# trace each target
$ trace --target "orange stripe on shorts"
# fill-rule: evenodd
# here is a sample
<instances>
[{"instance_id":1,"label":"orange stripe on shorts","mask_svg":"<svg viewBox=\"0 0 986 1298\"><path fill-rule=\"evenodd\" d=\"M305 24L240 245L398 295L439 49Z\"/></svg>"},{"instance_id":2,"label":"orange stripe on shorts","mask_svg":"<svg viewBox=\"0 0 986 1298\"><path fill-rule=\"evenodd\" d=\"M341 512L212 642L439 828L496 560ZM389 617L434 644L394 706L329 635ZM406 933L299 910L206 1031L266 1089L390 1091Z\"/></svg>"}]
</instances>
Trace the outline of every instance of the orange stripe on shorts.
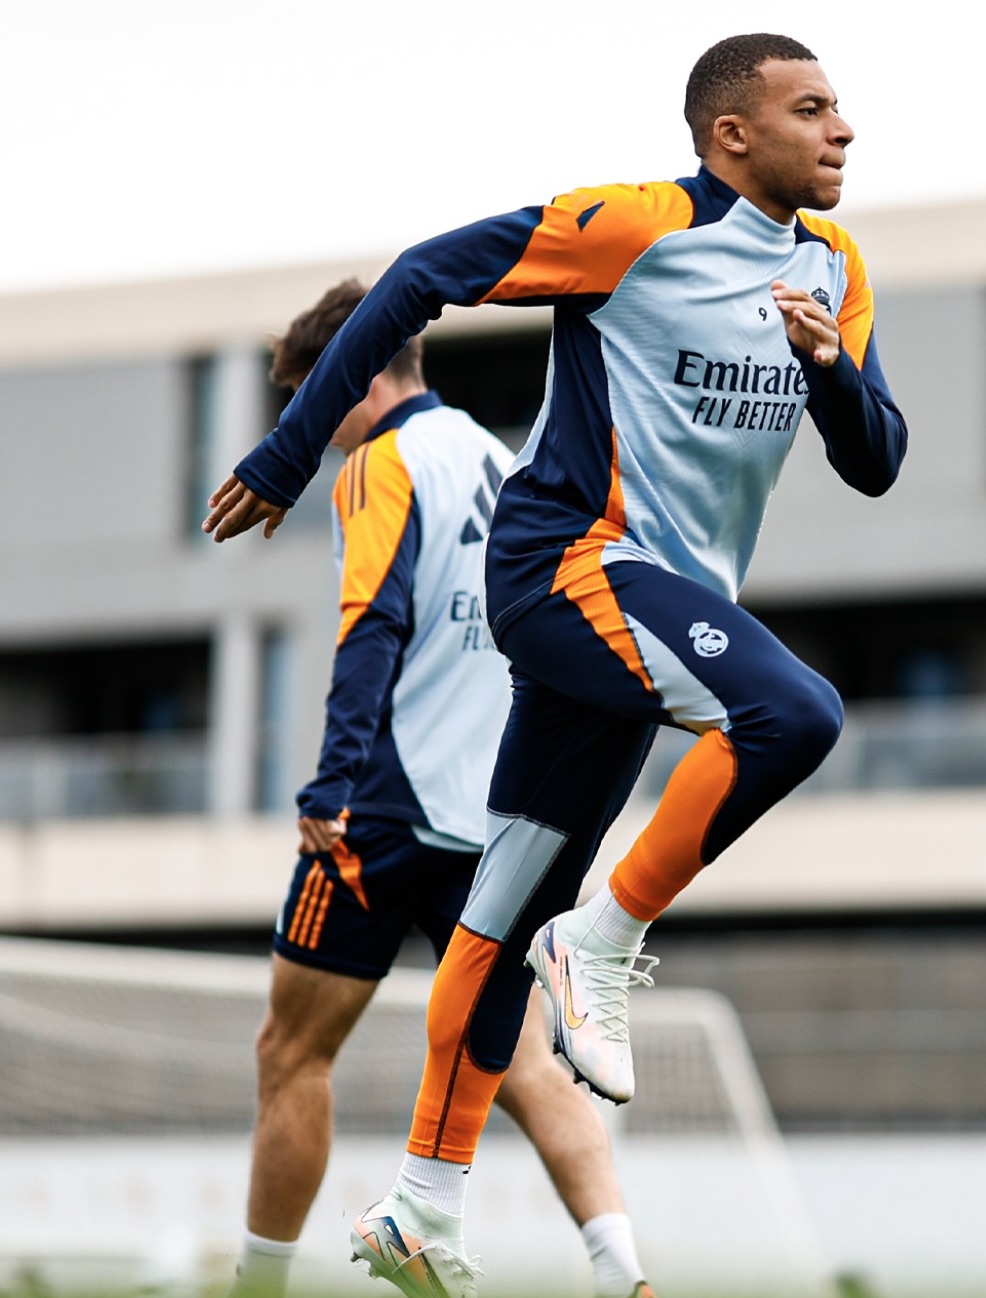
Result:
<instances>
[{"instance_id":1,"label":"orange stripe on shorts","mask_svg":"<svg viewBox=\"0 0 986 1298\"><path fill-rule=\"evenodd\" d=\"M310 950L316 950L322 931L326 914L334 888L333 880L326 879L324 888L313 927L307 944Z\"/></svg>"},{"instance_id":2,"label":"orange stripe on shorts","mask_svg":"<svg viewBox=\"0 0 986 1298\"><path fill-rule=\"evenodd\" d=\"M295 909L291 925L287 937L288 942L296 941L298 931L312 891L324 873L320 861L315 860L308 873L299 900Z\"/></svg>"},{"instance_id":3,"label":"orange stripe on shorts","mask_svg":"<svg viewBox=\"0 0 986 1298\"><path fill-rule=\"evenodd\" d=\"M343 839L339 839L332 846L330 850L343 882L350 888L363 908L368 911L369 905L361 880L363 864L359 855L350 849Z\"/></svg>"}]
</instances>

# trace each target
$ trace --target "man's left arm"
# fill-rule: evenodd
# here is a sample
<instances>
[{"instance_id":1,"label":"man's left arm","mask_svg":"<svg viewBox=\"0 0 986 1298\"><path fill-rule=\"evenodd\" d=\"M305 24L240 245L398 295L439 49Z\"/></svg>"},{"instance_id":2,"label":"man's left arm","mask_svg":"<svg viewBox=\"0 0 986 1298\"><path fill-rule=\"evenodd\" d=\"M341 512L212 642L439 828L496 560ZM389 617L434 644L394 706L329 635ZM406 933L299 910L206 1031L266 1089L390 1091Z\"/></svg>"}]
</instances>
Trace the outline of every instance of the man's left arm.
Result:
<instances>
[{"instance_id":1,"label":"man's left arm","mask_svg":"<svg viewBox=\"0 0 986 1298\"><path fill-rule=\"evenodd\" d=\"M847 294L837 318L805 290L795 289L777 280L772 286L773 299L783 314L790 344L800 362L809 391L808 410L825 443L828 460L847 484L869 496L880 496L895 482L907 447L907 426L891 395L879 363L873 331L872 293L861 262L857 260Z\"/></svg>"}]
</instances>

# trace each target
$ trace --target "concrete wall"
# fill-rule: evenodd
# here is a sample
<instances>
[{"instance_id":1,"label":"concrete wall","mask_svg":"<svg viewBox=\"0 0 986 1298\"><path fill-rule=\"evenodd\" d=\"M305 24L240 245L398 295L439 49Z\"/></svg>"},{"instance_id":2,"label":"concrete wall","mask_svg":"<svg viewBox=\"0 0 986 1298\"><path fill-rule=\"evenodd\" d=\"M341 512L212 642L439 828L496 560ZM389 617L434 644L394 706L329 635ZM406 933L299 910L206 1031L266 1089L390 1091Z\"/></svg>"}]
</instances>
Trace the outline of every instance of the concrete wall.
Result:
<instances>
[{"instance_id":1,"label":"concrete wall","mask_svg":"<svg viewBox=\"0 0 986 1298\"><path fill-rule=\"evenodd\" d=\"M888 911L921 916L964 909L986 911L986 802L978 789L950 792L796 796L777 806L674 901L672 916L699 922L710 917L852 915ZM212 928L225 922L264 926L273 920L295 859L296 830L290 817L234 817L225 820L195 817L49 822L26 826L0 825L0 930L72 928L124 928L148 922ZM630 802L604 841L585 887L600 887L614 862L624 855L654 808L642 796Z\"/></svg>"}]
</instances>

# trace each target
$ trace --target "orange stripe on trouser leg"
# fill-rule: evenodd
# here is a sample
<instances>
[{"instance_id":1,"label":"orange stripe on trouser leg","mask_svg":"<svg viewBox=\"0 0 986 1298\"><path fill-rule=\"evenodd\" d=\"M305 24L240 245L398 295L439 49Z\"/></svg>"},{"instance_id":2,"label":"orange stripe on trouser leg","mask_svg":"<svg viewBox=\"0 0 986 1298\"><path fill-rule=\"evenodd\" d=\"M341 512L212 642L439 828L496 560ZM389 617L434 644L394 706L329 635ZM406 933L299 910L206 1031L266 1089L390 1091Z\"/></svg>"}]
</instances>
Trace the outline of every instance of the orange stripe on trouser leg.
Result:
<instances>
[{"instance_id":1,"label":"orange stripe on trouser leg","mask_svg":"<svg viewBox=\"0 0 986 1298\"><path fill-rule=\"evenodd\" d=\"M468 1054L467 1037L474 1009L500 951L500 944L457 926L434 981L427 1014L428 1051L407 1147L409 1153L428 1158L437 1157L454 1162L471 1162L503 1073L479 1069Z\"/></svg>"},{"instance_id":2,"label":"orange stripe on trouser leg","mask_svg":"<svg viewBox=\"0 0 986 1298\"><path fill-rule=\"evenodd\" d=\"M615 867L609 883L616 901L635 918L648 922L658 916L705 865L702 854L708 830L735 784L737 767L735 751L727 736L721 730L708 731L677 765L667 785L656 812L629 852Z\"/></svg>"},{"instance_id":3,"label":"orange stripe on trouser leg","mask_svg":"<svg viewBox=\"0 0 986 1298\"><path fill-rule=\"evenodd\" d=\"M609 537L608 525L601 523L592 529L587 537L569 547L556 573L551 592L561 591L577 607L596 633L639 679L648 691L653 691L653 685L602 564L603 547Z\"/></svg>"}]
</instances>

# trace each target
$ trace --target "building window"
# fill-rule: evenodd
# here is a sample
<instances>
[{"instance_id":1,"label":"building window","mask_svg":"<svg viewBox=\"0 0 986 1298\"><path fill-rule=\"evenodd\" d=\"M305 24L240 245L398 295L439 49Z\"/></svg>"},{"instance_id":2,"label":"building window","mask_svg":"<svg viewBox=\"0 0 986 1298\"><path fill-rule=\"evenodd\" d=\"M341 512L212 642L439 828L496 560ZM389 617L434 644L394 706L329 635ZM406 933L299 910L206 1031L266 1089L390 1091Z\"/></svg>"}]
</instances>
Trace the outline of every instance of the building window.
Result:
<instances>
[{"instance_id":1,"label":"building window","mask_svg":"<svg viewBox=\"0 0 986 1298\"><path fill-rule=\"evenodd\" d=\"M519 450L528 437L543 402L550 337L550 330L539 328L507 334L428 339L425 349L424 364L426 379L447 404L465 410L479 423L500 437L514 450Z\"/></svg>"},{"instance_id":2,"label":"building window","mask_svg":"<svg viewBox=\"0 0 986 1298\"><path fill-rule=\"evenodd\" d=\"M193 813L204 810L209 653L207 641L194 640L0 653L0 820L31 821L56 817Z\"/></svg>"},{"instance_id":3,"label":"building window","mask_svg":"<svg viewBox=\"0 0 986 1298\"><path fill-rule=\"evenodd\" d=\"M208 498L219 482L213 480L218 437L219 417L219 365L215 355L191 359L187 365L188 399L187 467L185 497L185 533L191 538L202 539L201 523L208 513Z\"/></svg>"},{"instance_id":4,"label":"building window","mask_svg":"<svg viewBox=\"0 0 986 1298\"><path fill-rule=\"evenodd\" d=\"M263 640L261 674L261 708L257 781L257 806L262 813L293 814L295 789L291 781L292 724L295 714L294 703L297 674L297 660L293 637L283 629L268 631Z\"/></svg>"}]
</instances>

